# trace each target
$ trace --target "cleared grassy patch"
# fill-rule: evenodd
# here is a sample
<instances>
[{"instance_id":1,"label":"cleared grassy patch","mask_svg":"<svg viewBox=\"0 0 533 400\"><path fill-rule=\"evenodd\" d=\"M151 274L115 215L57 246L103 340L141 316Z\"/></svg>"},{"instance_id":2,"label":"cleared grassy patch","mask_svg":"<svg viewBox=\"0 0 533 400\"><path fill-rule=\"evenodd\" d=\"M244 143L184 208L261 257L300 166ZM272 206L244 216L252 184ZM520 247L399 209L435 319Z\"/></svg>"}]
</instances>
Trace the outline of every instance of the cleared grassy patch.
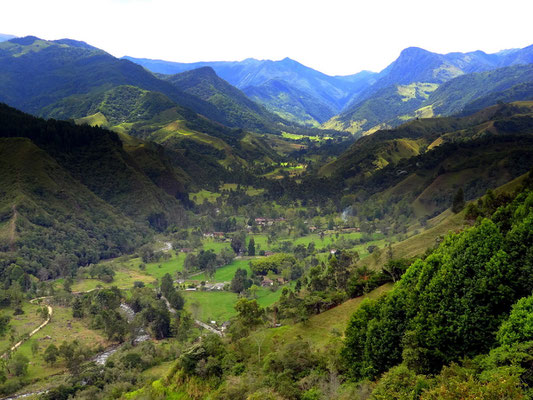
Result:
<instances>
[{"instance_id":1,"label":"cleared grassy patch","mask_svg":"<svg viewBox=\"0 0 533 400\"><path fill-rule=\"evenodd\" d=\"M200 205L207 201L207 202L211 203L215 203L217 198L222 194L218 193L217 193L206 190L201 190L201 191L193 193L189 193L189 200L193 201L195 204Z\"/></svg>"},{"instance_id":2,"label":"cleared grassy patch","mask_svg":"<svg viewBox=\"0 0 533 400\"><path fill-rule=\"evenodd\" d=\"M237 259L225 266L217 269L214 277L212 278L207 277L204 273L193 277L194 280L214 282L230 282L233 278L238 268L246 270L249 277L251 272L249 265L250 258L245 259Z\"/></svg>"},{"instance_id":3,"label":"cleared grassy patch","mask_svg":"<svg viewBox=\"0 0 533 400\"><path fill-rule=\"evenodd\" d=\"M185 301L185 308L192 313L194 318L206 322L213 320L221 323L236 315L236 311L234 309L234 305L238 298L237 294L231 292L219 291L207 292L209 291L186 291L181 293L183 294Z\"/></svg>"},{"instance_id":4,"label":"cleared grassy patch","mask_svg":"<svg viewBox=\"0 0 533 400\"><path fill-rule=\"evenodd\" d=\"M332 137L326 136L310 136L285 132L282 132L282 137L286 139L293 140L301 140L305 138L310 139L308 140L319 142L332 139Z\"/></svg>"},{"instance_id":5,"label":"cleared grassy patch","mask_svg":"<svg viewBox=\"0 0 533 400\"><path fill-rule=\"evenodd\" d=\"M0 315L7 315L11 317L9 324L9 330L14 329L14 336L18 341L23 335L28 334L41 324L45 320L36 312L42 306L24 301L22 308L25 314L19 315L13 315L13 309L4 309L0 311ZM11 345L10 340L10 334L9 332L0 338L0 354L2 354L9 349Z\"/></svg>"},{"instance_id":6,"label":"cleared grassy patch","mask_svg":"<svg viewBox=\"0 0 533 400\"><path fill-rule=\"evenodd\" d=\"M280 345L300 340L306 340L310 342L313 348L323 348L330 340L343 334L347 324L351 316L359 307L364 299L369 298L376 299L392 289L393 284L386 284L363 296L349 300L344 303L325 312L311 317L307 322L291 325L287 325L276 328L265 329L254 333L250 336L250 343L255 343L255 341L264 338L263 346L264 354L278 349Z\"/></svg>"},{"instance_id":7,"label":"cleared grassy patch","mask_svg":"<svg viewBox=\"0 0 533 400\"><path fill-rule=\"evenodd\" d=\"M208 250L212 250L216 253L218 253L222 251L222 249L227 248L231 248L230 243L228 242L222 242L211 239L204 241L203 245L203 249L207 251Z\"/></svg>"},{"instance_id":8,"label":"cleared grassy patch","mask_svg":"<svg viewBox=\"0 0 533 400\"><path fill-rule=\"evenodd\" d=\"M84 292L102 287L103 288L108 288L116 285L120 289L130 289L136 281L140 281L146 284L151 284L155 281L154 277L148 275L142 271L132 268L127 265L122 266L118 266L115 270L115 276L113 282L107 283L97 279L82 279L75 282L72 286L72 292Z\"/></svg>"},{"instance_id":9,"label":"cleared grassy patch","mask_svg":"<svg viewBox=\"0 0 533 400\"><path fill-rule=\"evenodd\" d=\"M20 352L30 359L30 364L28 370L28 377L30 380L49 379L48 377L65 371L66 367L62 359L52 366L44 362L43 355L45 350L50 344L54 344L58 347L65 341L70 342L77 339L83 345L91 349L104 348L112 344L104 338L100 332L89 329L84 320L74 319L70 308L66 307L53 306L53 315L50 323L21 346L16 352ZM33 342L39 343L39 351L33 356L31 348Z\"/></svg>"},{"instance_id":10,"label":"cleared grassy patch","mask_svg":"<svg viewBox=\"0 0 533 400\"><path fill-rule=\"evenodd\" d=\"M146 268L143 272L157 279L160 279L167 273L174 277L177 271L182 271L186 255L185 253L172 253L172 257L168 260L152 263L146 264Z\"/></svg>"}]
</instances>

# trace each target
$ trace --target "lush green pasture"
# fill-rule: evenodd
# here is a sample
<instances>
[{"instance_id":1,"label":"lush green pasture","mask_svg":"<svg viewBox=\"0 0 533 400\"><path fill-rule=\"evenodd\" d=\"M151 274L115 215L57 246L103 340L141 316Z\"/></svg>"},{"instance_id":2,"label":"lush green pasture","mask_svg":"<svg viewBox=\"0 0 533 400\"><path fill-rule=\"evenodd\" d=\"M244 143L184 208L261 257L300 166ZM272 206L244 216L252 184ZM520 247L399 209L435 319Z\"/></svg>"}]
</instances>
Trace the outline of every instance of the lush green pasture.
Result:
<instances>
[{"instance_id":1,"label":"lush green pasture","mask_svg":"<svg viewBox=\"0 0 533 400\"><path fill-rule=\"evenodd\" d=\"M158 262L150 263L146 264L146 268L143 272L157 279L159 279L167 273L174 277L177 271L182 271L186 255L185 253L177 253L171 252L172 256L169 260Z\"/></svg>"},{"instance_id":2,"label":"lush green pasture","mask_svg":"<svg viewBox=\"0 0 533 400\"><path fill-rule=\"evenodd\" d=\"M115 267L115 274L113 282L107 283L97 279L81 279L76 281L72 286L72 292L84 292L102 287L105 288L116 286L121 289L126 289L131 288L136 281L140 281L146 284L146 285L154 283L155 278L138 269L127 265L123 265ZM57 281L61 283L62 279Z\"/></svg>"},{"instance_id":3,"label":"lush green pasture","mask_svg":"<svg viewBox=\"0 0 533 400\"><path fill-rule=\"evenodd\" d=\"M289 343L298 340L305 340L310 342L314 348L320 348L326 345L330 340L343 334L349 319L353 313L357 310L364 299L369 298L376 299L393 288L392 284L387 284L376 289L368 294L348 301L323 313L311 317L307 322L266 329L253 333L249 339L252 344L259 340L264 340L263 347L265 354L270 351L275 351L277 347L281 343Z\"/></svg>"},{"instance_id":4,"label":"lush green pasture","mask_svg":"<svg viewBox=\"0 0 533 400\"><path fill-rule=\"evenodd\" d=\"M204 273L193 277L194 280L214 282L230 282L233 278L237 269L240 268L246 270L249 277L251 272L249 267L249 263L250 259L248 258L246 259L237 259L225 266L217 269L214 277L212 278L207 277Z\"/></svg>"},{"instance_id":5,"label":"lush green pasture","mask_svg":"<svg viewBox=\"0 0 533 400\"><path fill-rule=\"evenodd\" d=\"M181 293L183 294L185 301L185 308L192 313L194 318L206 322L213 320L217 321L217 323L221 323L236 315L236 311L234 309L234 305L238 298L237 294L231 292L221 291L186 291Z\"/></svg>"},{"instance_id":6,"label":"lush green pasture","mask_svg":"<svg viewBox=\"0 0 533 400\"><path fill-rule=\"evenodd\" d=\"M257 301L261 307L268 307L278 301L281 295L282 287L278 288L275 292L268 288L260 287L257 293ZM294 288L296 281L288 283L287 287Z\"/></svg>"},{"instance_id":7,"label":"lush green pasture","mask_svg":"<svg viewBox=\"0 0 533 400\"><path fill-rule=\"evenodd\" d=\"M66 307L53 306L53 313L52 318L49 324L22 345L17 351L25 355L30 361L27 377L31 380L42 379L50 379L48 377L65 371L66 367L61 359L55 364L51 366L45 363L43 356L45 350L50 344L54 344L58 347L65 341L70 342L77 339L83 345L91 349L104 348L111 344L104 338L100 332L89 329L83 320L76 319L72 317L72 313L70 308ZM39 345L39 351L34 355L31 349L33 342L37 342Z\"/></svg>"},{"instance_id":8,"label":"lush green pasture","mask_svg":"<svg viewBox=\"0 0 533 400\"><path fill-rule=\"evenodd\" d=\"M222 194L213 192L206 190L201 190L201 191L193 193L189 193L189 199L194 202L198 205L202 204L206 201L212 203L216 202L216 199Z\"/></svg>"},{"instance_id":9,"label":"lush green pasture","mask_svg":"<svg viewBox=\"0 0 533 400\"><path fill-rule=\"evenodd\" d=\"M226 291L183 291L182 293L185 299L185 308L192 313L195 318L205 322L214 320L218 323L224 322L237 314L234 308L234 306L238 299L238 294ZM267 307L278 301L281 295L282 287L274 292L267 288L259 288L256 299L260 306ZM292 288L295 283L291 283Z\"/></svg>"},{"instance_id":10,"label":"lush green pasture","mask_svg":"<svg viewBox=\"0 0 533 400\"><path fill-rule=\"evenodd\" d=\"M231 248L230 243L226 242L222 242L211 239L210 239L203 241L203 249L207 251L208 250L212 250L216 253L218 253L222 251L222 249L227 248Z\"/></svg>"},{"instance_id":11,"label":"lush green pasture","mask_svg":"<svg viewBox=\"0 0 533 400\"><path fill-rule=\"evenodd\" d=\"M316 141L319 142L332 139L332 137L324 136L312 136L297 134L290 133L286 132L282 132L282 137L286 139L293 140L301 140L305 138L306 138L312 141Z\"/></svg>"},{"instance_id":12,"label":"lush green pasture","mask_svg":"<svg viewBox=\"0 0 533 400\"><path fill-rule=\"evenodd\" d=\"M11 317L9 324L9 329L14 331L13 332L17 343L23 335L28 334L41 324L45 320L36 312L41 306L36 304L32 304L28 302L24 302L22 308L25 314L19 315L13 315L13 309L4 309L0 310L0 315L7 315ZM2 354L9 349L11 345L10 340L11 332L7 332L3 337L0 337L0 354Z\"/></svg>"}]
</instances>

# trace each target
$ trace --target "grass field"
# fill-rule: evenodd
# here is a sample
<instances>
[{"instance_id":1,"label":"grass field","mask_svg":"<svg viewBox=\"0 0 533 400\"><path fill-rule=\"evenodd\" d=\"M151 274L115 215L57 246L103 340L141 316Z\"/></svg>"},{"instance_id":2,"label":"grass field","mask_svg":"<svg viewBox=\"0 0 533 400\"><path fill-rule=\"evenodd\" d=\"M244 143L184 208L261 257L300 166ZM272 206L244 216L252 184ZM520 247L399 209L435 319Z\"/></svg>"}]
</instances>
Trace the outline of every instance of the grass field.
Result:
<instances>
[{"instance_id":1,"label":"grass field","mask_svg":"<svg viewBox=\"0 0 533 400\"><path fill-rule=\"evenodd\" d=\"M239 268L247 270L248 276L250 276L251 271L249 267L249 263L250 259L249 258L245 259L237 259L225 266L217 269L214 278L209 278L203 273L199 275L192 277L194 280L214 282L230 282L233 278L237 269Z\"/></svg>"},{"instance_id":2,"label":"grass field","mask_svg":"<svg viewBox=\"0 0 533 400\"><path fill-rule=\"evenodd\" d=\"M321 348L325 345L333 338L343 334L348 321L353 313L357 310L362 302L366 298L377 298L392 289L393 284L386 284L363 296L349 300L342 304L318 315L313 316L305 323L300 323L292 325L287 325L276 328L270 328L253 333L248 340L253 344L257 340L264 340L263 347L265 354L271 351L275 351L281 344L293 342L299 340L306 340L310 342L313 348Z\"/></svg>"},{"instance_id":3,"label":"grass field","mask_svg":"<svg viewBox=\"0 0 533 400\"><path fill-rule=\"evenodd\" d=\"M30 359L30 363L27 376L29 380L48 379L48 377L65 371L66 367L61 360L52 366L45 363L43 359L44 350L51 344L55 344L58 348L63 341L72 342L70 341L77 340L84 345L92 349L108 347L111 344L102 336L100 332L89 329L86 325L84 321L73 318L71 309L66 307L53 306L53 315L49 324L22 345L16 352L20 352ZM36 341L39 345L39 350L37 354L33 355L31 349L32 343Z\"/></svg>"},{"instance_id":4,"label":"grass field","mask_svg":"<svg viewBox=\"0 0 533 400\"><path fill-rule=\"evenodd\" d=\"M195 318L205 322L213 320L219 323L226 321L237 314L234 308L234 306L238 299L238 294L226 291L185 291L181 292L185 299L185 308L192 313ZM261 307L267 307L278 301L281 295L281 288L274 292L267 288L259 288L256 299ZM289 287L294 287L294 281Z\"/></svg>"},{"instance_id":5,"label":"grass field","mask_svg":"<svg viewBox=\"0 0 533 400\"><path fill-rule=\"evenodd\" d=\"M216 200L221 194L205 190L201 190L201 191L193 193L189 193L189 199L195 203L195 204L200 205L204 203L206 201L212 203L216 202Z\"/></svg>"},{"instance_id":6,"label":"grass field","mask_svg":"<svg viewBox=\"0 0 533 400\"><path fill-rule=\"evenodd\" d=\"M185 253L177 253L171 252L172 256L169 260L159 262L151 263L146 264L146 269L142 272L158 279L162 278L168 272L173 278L177 272L182 271L186 255ZM136 259L139 263L140 263L140 259Z\"/></svg>"},{"instance_id":7,"label":"grass field","mask_svg":"<svg viewBox=\"0 0 533 400\"><path fill-rule=\"evenodd\" d=\"M305 138L310 139L308 140L319 142L332 139L332 137L326 136L311 136L296 134L294 134L286 132L282 132L282 137L286 139L293 140L301 140Z\"/></svg>"},{"instance_id":8,"label":"grass field","mask_svg":"<svg viewBox=\"0 0 533 400\"><path fill-rule=\"evenodd\" d=\"M208 250L212 250L216 253L217 253L221 252L223 248L227 248L229 249L231 248L230 243L226 242L222 242L216 241L212 239L208 239L203 242L203 249L207 251Z\"/></svg>"},{"instance_id":9,"label":"grass field","mask_svg":"<svg viewBox=\"0 0 533 400\"><path fill-rule=\"evenodd\" d=\"M116 286L120 289L128 289L132 287L135 281L141 281L146 285L150 285L154 283L155 279L154 277L147 274L137 268L133 268L127 265L115 267L115 276L113 282L107 283L97 279L85 279L77 280L72 286L72 292L84 292L101 287L106 288ZM58 280L57 283L62 283L62 280Z\"/></svg>"},{"instance_id":10,"label":"grass field","mask_svg":"<svg viewBox=\"0 0 533 400\"><path fill-rule=\"evenodd\" d=\"M4 309L0 310L0 315L7 315L11 317L9 324L9 330L13 329L15 338L20 339L23 335L28 334L35 328L41 324L44 320L37 312L37 311L41 306L27 302L24 302L22 308L25 314L13 316L13 310L9 309ZM8 332L2 337L0 337L0 354L2 354L10 348L10 333Z\"/></svg>"},{"instance_id":11,"label":"grass field","mask_svg":"<svg viewBox=\"0 0 533 400\"><path fill-rule=\"evenodd\" d=\"M231 292L221 291L214 292L202 291L191 291L187 292L182 292L185 300L185 309L191 312L194 318L206 322L213 320L221 324L237 314L234 309L234 305L238 298L237 294Z\"/></svg>"}]
</instances>

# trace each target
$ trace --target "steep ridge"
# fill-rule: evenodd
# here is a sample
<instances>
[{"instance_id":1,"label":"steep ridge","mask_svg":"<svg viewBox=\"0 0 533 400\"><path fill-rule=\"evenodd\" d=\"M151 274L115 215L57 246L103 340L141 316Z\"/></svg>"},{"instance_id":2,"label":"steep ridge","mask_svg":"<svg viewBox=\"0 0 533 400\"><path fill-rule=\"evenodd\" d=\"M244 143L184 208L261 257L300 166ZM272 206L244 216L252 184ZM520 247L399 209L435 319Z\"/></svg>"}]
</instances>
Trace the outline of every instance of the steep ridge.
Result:
<instances>
[{"instance_id":1,"label":"steep ridge","mask_svg":"<svg viewBox=\"0 0 533 400\"><path fill-rule=\"evenodd\" d=\"M345 186L345 202L362 215L379 215L382 219L386 214L390 219L391 229L395 229L409 220L413 221L430 218L450 207L454 195L459 188L463 189L465 199L469 200L480 196L489 188L495 188L529 171L533 157L533 102L517 102L512 104L494 106L467 117L422 119L405 124L393 130L377 132L358 141L335 161L322 167L319 173L335 181L343 181Z\"/></svg>"},{"instance_id":2,"label":"steep ridge","mask_svg":"<svg viewBox=\"0 0 533 400\"><path fill-rule=\"evenodd\" d=\"M0 109L0 118L2 122L0 130L0 137L25 137L44 150L77 180L99 197L135 220L145 225L150 225L155 229L164 229L168 223L177 223L184 218L183 207L177 199L177 188L183 189L183 185L161 153L158 158L160 167L157 174L154 168L151 178L144 173L143 159L136 160L123 149L123 144L117 134L106 130L87 126L77 126L71 123L52 120L47 121L35 118L1 104ZM172 196L154 183L164 176L172 183L166 185L175 188Z\"/></svg>"},{"instance_id":3,"label":"steep ridge","mask_svg":"<svg viewBox=\"0 0 533 400\"><path fill-rule=\"evenodd\" d=\"M145 67L154 72L166 74L174 74L203 67L210 67L214 69L218 76L250 95L253 91L254 100L259 102L286 119L303 123L308 119L301 119L302 114L312 115L316 113L317 104L323 110L331 110L335 113L339 111L356 96L370 86L375 80L376 73L364 71L357 74L346 76L329 76L288 58L279 61L248 59L238 62L216 62L178 63L159 60L139 59L128 57L123 57ZM272 80L281 82L289 89L275 100L271 98L271 89L265 93L263 85ZM294 105L299 103L301 94L304 97L295 112L292 111Z\"/></svg>"},{"instance_id":4,"label":"steep ridge","mask_svg":"<svg viewBox=\"0 0 533 400\"><path fill-rule=\"evenodd\" d=\"M16 258L19 250L23 248L25 252L24 259L32 264L28 266L31 273L44 279L62 274L76 268L78 264L85 264L131 251L140 243L142 236L147 233L128 217L102 200L77 180L48 154L26 138L0 138L0 178L3 195L0 205L0 231L10 230L10 240L1 240L0 259ZM12 228L16 228L16 236L11 236Z\"/></svg>"},{"instance_id":5,"label":"steep ridge","mask_svg":"<svg viewBox=\"0 0 533 400\"><path fill-rule=\"evenodd\" d=\"M379 129L397 126L405 121L419 117L427 117L435 115L450 115L458 112L468 103L491 92L505 90L514 85L531 81L530 65L533 61L532 46L522 49L518 49L508 52L489 54L482 52L438 54L414 47L403 50L397 60L380 72L376 82L359 95L341 113L323 124L324 128L347 130L356 133L372 133ZM524 97L510 100L522 100Z\"/></svg>"},{"instance_id":6,"label":"steep ridge","mask_svg":"<svg viewBox=\"0 0 533 400\"><path fill-rule=\"evenodd\" d=\"M203 67L197 69L166 77L164 78L181 91L195 96L214 105L219 110L222 112L225 118L225 125L232 127L238 127L250 130L262 132L279 132L279 128L276 126L284 122L281 118L269 112L263 107L249 99L244 93L217 76L214 70L210 67Z\"/></svg>"},{"instance_id":7,"label":"steep ridge","mask_svg":"<svg viewBox=\"0 0 533 400\"><path fill-rule=\"evenodd\" d=\"M0 100L12 106L35 115L51 116L50 110L43 110L47 107L58 108L51 105L71 96L82 95L98 95L116 86L129 85L145 90L162 93L179 106L191 109L215 121L223 122L224 115L213 105L198 98L180 91L171 84L160 79L140 66L127 60L120 60L103 51L81 42L68 39L49 41L30 36L29 37L12 39L0 44Z\"/></svg>"}]
</instances>

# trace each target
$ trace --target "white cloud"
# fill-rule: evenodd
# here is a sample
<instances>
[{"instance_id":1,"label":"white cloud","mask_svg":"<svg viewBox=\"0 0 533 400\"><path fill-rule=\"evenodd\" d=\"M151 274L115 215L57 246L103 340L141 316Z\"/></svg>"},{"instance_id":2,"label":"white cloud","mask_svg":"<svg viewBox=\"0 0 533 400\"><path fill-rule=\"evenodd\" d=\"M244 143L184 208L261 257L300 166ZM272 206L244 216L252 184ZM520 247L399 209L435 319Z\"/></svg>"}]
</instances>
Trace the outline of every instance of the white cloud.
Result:
<instances>
[{"instance_id":1,"label":"white cloud","mask_svg":"<svg viewBox=\"0 0 533 400\"><path fill-rule=\"evenodd\" d=\"M492 52L511 47L522 47L533 43L530 17L533 13L533 2L521 0L493 1L449 0L445 2L427 0L387 1L383 0L369 1L324 0L320 1L280 0L261 1L247 0L195 0L183 1L161 0L17 0L3 4L0 19L0 32L21 35L31 34L48 39L56 39L66 37L86 41L117 56L127 55L187 62L202 60L239 60L249 57L265 59L280 59L287 56L329 74L351 74L363 69L380 70L393 60L404 47L417 46L438 52L482 50Z\"/></svg>"}]
</instances>

